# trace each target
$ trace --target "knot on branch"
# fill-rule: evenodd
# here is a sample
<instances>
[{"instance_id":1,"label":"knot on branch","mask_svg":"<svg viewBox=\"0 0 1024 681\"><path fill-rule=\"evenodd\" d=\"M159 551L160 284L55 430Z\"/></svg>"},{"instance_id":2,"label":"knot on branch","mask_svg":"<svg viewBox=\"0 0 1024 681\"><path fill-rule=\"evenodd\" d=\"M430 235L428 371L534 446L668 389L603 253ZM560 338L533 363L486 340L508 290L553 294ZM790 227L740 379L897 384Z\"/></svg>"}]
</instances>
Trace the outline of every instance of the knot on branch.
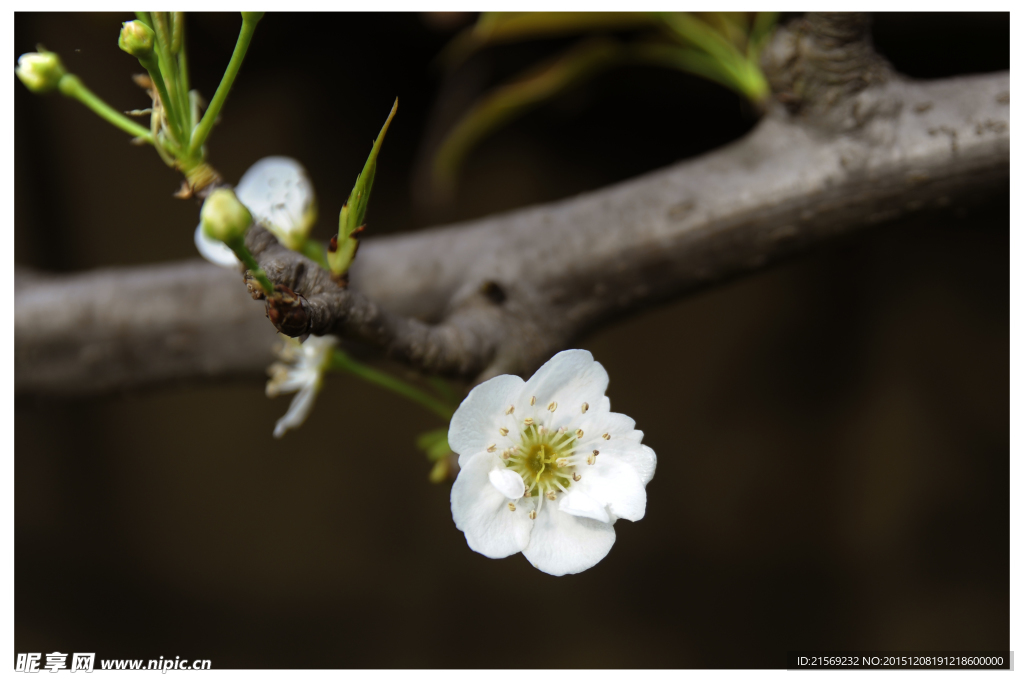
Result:
<instances>
[{"instance_id":1,"label":"knot on branch","mask_svg":"<svg viewBox=\"0 0 1024 681\"><path fill-rule=\"evenodd\" d=\"M492 303L485 305L466 304L453 311L443 323L434 325L388 312L364 296L341 285L325 270L304 256L283 246L272 233L255 225L246 235L246 245L280 295L267 298L267 316L279 331L292 337L335 334L368 343L383 350L390 356L430 373L472 378L485 368L492 359L503 336L507 335L500 308Z\"/></svg>"},{"instance_id":2,"label":"knot on branch","mask_svg":"<svg viewBox=\"0 0 1024 681\"><path fill-rule=\"evenodd\" d=\"M891 67L873 48L870 35L870 15L863 13L810 13L780 29L762 56L762 65L776 98L793 115L824 128L861 127L871 115L861 111L850 111L856 95L873 85L886 82L892 75Z\"/></svg>"}]
</instances>

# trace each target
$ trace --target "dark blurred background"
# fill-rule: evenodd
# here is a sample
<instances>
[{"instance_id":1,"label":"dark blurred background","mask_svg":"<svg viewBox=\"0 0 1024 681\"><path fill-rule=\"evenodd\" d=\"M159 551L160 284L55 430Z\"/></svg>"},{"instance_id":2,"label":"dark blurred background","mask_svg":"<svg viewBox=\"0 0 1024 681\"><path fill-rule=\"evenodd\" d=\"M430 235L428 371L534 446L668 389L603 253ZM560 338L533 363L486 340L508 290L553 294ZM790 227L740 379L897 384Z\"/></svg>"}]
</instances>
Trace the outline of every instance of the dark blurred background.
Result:
<instances>
[{"instance_id":1,"label":"dark blurred background","mask_svg":"<svg viewBox=\"0 0 1024 681\"><path fill-rule=\"evenodd\" d=\"M644 521L617 523L618 541L607 559L579 576L552 578L518 556L495 562L471 552L450 518L449 484L428 484L429 464L413 445L416 434L444 424L409 403L346 376L330 376L306 425L277 442L270 433L290 398L266 399L263 377L153 389L72 402L19 398L15 401L15 651L95 651L100 658L208 657L215 667L782 667L790 649L952 650L1009 648L1009 187L973 206L872 227L756 274L625 320L578 341L609 369L613 408L634 417L660 458ZM371 234L404 231L569 196L697 155L743 135L757 120L736 95L692 76L648 68L621 68L571 90L488 139L470 156L456 200L440 207L413 202L441 79L430 63L465 18L404 14L269 14L260 24L242 72L209 143L210 161L232 182L263 155L286 154L304 162L318 191L322 215L314 234L325 240L396 94L402 101L381 156L369 218ZM181 180L149 148L130 147L125 135L60 95L34 96L15 79L15 262L60 272L192 257L198 203L171 198ZM877 48L905 75L927 78L1009 69L1009 14L880 14L874 19ZM15 19L15 56L43 44L117 109L144 108L148 103L129 77L139 66L115 45L119 24L132 14L18 14ZM233 47L241 20L234 14L194 14L187 19L193 86L211 97ZM471 65L490 83L552 53L559 41L541 41L482 52ZM507 643L537 627L559 645ZM503 608L511 589L525 608L523 624Z\"/></svg>"}]
</instances>

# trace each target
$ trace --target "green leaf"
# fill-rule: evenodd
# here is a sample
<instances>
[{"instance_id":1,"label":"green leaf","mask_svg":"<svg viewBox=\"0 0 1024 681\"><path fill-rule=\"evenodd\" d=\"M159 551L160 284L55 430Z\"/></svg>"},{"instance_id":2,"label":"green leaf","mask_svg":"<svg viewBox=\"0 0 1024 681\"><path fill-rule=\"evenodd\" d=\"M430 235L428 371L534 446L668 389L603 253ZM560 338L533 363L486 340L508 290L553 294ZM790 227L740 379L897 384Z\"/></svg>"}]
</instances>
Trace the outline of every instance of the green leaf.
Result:
<instances>
[{"instance_id":1,"label":"green leaf","mask_svg":"<svg viewBox=\"0 0 1024 681\"><path fill-rule=\"evenodd\" d=\"M587 33L594 33L627 30L656 25L662 21L656 13L646 12L483 12L475 25L464 30L449 43L439 59L449 69L456 67L474 53L486 46Z\"/></svg>"},{"instance_id":2,"label":"green leaf","mask_svg":"<svg viewBox=\"0 0 1024 681\"><path fill-rule=\"evenodd\" d=\"M620 60L623 55L621 45L609 39L595 38L577 44L566 52L486 94L472 106L446 135L435 154L432 167L433 189L442 194L452 191L460 168L466 156L478 142L499 128L549 99L571 85L587 79Z\"/></svg>"},{"instance_id":3,"label":"green leaf","mask_svg":"<svg viewBox=\"0 0 1024 681\"><path fill-rule=\"evenodd\" d=\"M358 242L356 236L365 222L365 218L375 175L378 154L391 122L397 110L398 102L397 97L388 117L373 145L362 172L358 175L354 186L347 201L342 208L339 220L339 229L334 251L328 253L328 261L334 274L340 275L346 272L354 258Z\"/></svg>"}]
</instances>

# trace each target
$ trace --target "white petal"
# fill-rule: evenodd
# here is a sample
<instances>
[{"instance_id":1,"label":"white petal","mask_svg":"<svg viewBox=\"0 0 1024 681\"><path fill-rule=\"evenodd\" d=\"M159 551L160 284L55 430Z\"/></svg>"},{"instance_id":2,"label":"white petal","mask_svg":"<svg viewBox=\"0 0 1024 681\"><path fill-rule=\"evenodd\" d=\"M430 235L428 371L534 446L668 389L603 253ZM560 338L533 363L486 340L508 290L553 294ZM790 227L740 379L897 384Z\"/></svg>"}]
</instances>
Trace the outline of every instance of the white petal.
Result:
<instances>
[{"instance_id":1,"label":"white petal","mask_svg":"<svg viewBox=\"0 0 1024 681\"><path fill-rule=\"evenodd\" d=\"M217 240L212 239L204 233L201 223L196 229L194 236L195 245L200 254L207 260L216 265L232 269L237 269L241 263L230 248L222 242Z\"/></svg>"},{"instance_id":2,"label":"white petal","mask_svg":"<svg viewBox=\"0 0 1024 681\"><path fill-rule=\"evenodd\" d=\"M596 447L601 451L597 461L615 459L629 465L638 475L643 486L647 485L654 476L657 461L655 453L650 447L639 443L639 438L643 435L642 431L635 431L622 437L614 437L608 441L600 441Z\"/></svg>"},{"instance_id":3,"label":"white petal","mask_svg":"<svg viewBox=\"0 0 1024 681\"><path fill-rule=\"evenodd\" d=\"M491 483L494 487L506 497L513 500L517 500L522 497L525 492L525 485L521 476L513 471L503 467L491 470L488 476Z\"/></svg>"},{"instance_id":4,"label":"white petal","mask_svg":"<svg viewBox=\"0 0 1024 681\"><path fill-rule=\"evenodd\" d=\"M603 451L594 465L580 466L581 481L572 484L574 488L578 486L579 490L598 503L606 507L616 517L636 521L644 517L646 505L646 491L639 475L631 465L615 457L609 456Z\"/></svg>"},{"instance_id":5,"label":"white petal","mask_svg":"<svg viewBox=\"0 0 1024 681\"><path fill-rule=\"evenodd\" d=\"M263 158L251 166L242 177L235 189L236 196L249 210L255 220L263 224L280 237L288 238L292 233L305 235L315 217L315 196L313 187L302 165L294 159L278 156Z\"/></svg>"},{"instance_id":6,"label":"white petal","mask_svg":"<svg viewBox=\"0 0 1024 681\"><path fill-rule=\"evenodd\" d=\"M470 549L491 558L503 558L521 551L529 542L533 522L529 519L526 509L510 511L508 499L491 484L488 474L499 464L497 457L487 452L482 452L460 464L461 468L451 490L451 508L456 527L464 533Z\"/></svg>"},{"instance_id":7,"label":"white petal","mask_svg":"<svg viewBox=\"0 0 1024 681\"><path fill-rule=\"evenodd\" d=\"M509 419L504 415L509 406L515 403L523 384L522 378L512 375L502 375L491 379L475 387L462 403L452 418L448 435L449 444L453 451L460 455L459 462L461 467L467 459L484 450L493 444L502 450L499 429Z\"/></svg>"},{"instance_id":8,"label":"white petal","mask_svg":"<svg viewBox=\"0 0 1024 681\"><path fill-rule=\"evenodd\" d=\"M525 557L536 567L542 571L557 576L581 572L595 565L607 555L615 541L615 533L612 525L587 518L578 517L561 511L547 504L536 519L528 546L522 550Z\"/></svg>"},{"instance_id":9,"label":"white petal","mask_svg":"<svg viewBox=\"0 0 1024 681\"><path fill-rule=\"evenodd\" d=\"M626 436L634 431L635 420L625 415L613 412L599 412L592 414L588 411L585 417L579 420L579 426L589 435L599 435L607 433L613 436Z\"/></svg>"},{"instance_id":10,"label":"white petal","mask_svg":"<svg viewBox=\"0 0 1024 681\"><path fill-rule=\"evenodd\" d=\"M274 438L281 438L287 430L296 428L305 421L313 406L319 386L318 384L309 384L302 388L293 399L285 415L276 422L274 433Z\"/></svg>"},{"instance_id":11,"label":"white petal","mask_svg":"<svg viewBox=\"0 0 1024 681\"><path fill-rule=\"evenodd\" d=\"M536 410L543 410L553 402L557 403L559 411L549 425L556 428L561 423L554 419L562 419L581 414L581 406L585 402L592 406L600 405L608 385L608 376L601 364L593 360L591 353L585 350L567 350L556 354L536 372L524 386L521 400L517 405L517 409L528 409L530 397L536 397Z\"/></svg>"},{"instance_id":12,"label":"white petal","mask_svg":"<svg viewBox=\"0 0 1024 681\"><path fill-rule=\"evenodd\" d=\"M268 397L275 397L281 394L285 394L296 391L316 380L317 376L307 371L303 371L293 368L287 368L283 370L277 369L272 377L268 382L266 388L266 393ZM271 367L272 370L283 365L277 363Z\"/></svg>"},{"instance_id":13,"label":"white petal","mask_svg":"<svg viewBox=\"0 0 1024 681\"><path fill-rule=\"evenodd\" d=\"M563 512L576 516L590 518L602 522L611 523L612 519L603 505L593 499L574 484L567 494L564 494L559 502L558 508Z\"/></svg>"}]
</instances>

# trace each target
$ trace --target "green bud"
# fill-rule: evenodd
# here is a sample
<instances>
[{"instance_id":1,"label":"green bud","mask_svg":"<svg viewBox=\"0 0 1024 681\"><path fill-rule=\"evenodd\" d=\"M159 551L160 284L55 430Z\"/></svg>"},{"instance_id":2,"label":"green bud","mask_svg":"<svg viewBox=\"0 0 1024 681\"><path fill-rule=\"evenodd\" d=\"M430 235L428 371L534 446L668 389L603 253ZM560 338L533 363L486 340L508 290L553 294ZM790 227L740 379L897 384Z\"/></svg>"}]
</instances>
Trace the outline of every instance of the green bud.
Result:
<instances>
[{"instance_id":1,"label":"green bud","mask_svg":"<svg viewBox=\"0 0 1024 681\"><path fill-rule=\"evenodd\" d=\"M208 237L230 244L239 241L252 222L252 218L250 212L237 198L231 189L221 188L212 192L206 199L201 210L201 224L204 232Z\"/></svg>"},{"instance_id":2,"label":"green bud","mask_svg":"<svg viewBox=\"0 0 1024 681\"><path fill-rule=\"evenodd\" d=\"M16 75L29 90L38 93L48 92L55 89L66 72L58 56L39 47L40 52L23 54L19 58L16 70Z\"/></svg>"},{"instance_id":3,"label":"green bud","mask_svg":"<svg viewBox=\"0 0 1024 681\"><path fill-rule=\"evenodd\" d=\"M155 42L155 35L153 30L148 26L140 21L129 21L123 23L118 42L120 49L141 60L147 59L152 56Z\"/></svg>"}]
</instances>

